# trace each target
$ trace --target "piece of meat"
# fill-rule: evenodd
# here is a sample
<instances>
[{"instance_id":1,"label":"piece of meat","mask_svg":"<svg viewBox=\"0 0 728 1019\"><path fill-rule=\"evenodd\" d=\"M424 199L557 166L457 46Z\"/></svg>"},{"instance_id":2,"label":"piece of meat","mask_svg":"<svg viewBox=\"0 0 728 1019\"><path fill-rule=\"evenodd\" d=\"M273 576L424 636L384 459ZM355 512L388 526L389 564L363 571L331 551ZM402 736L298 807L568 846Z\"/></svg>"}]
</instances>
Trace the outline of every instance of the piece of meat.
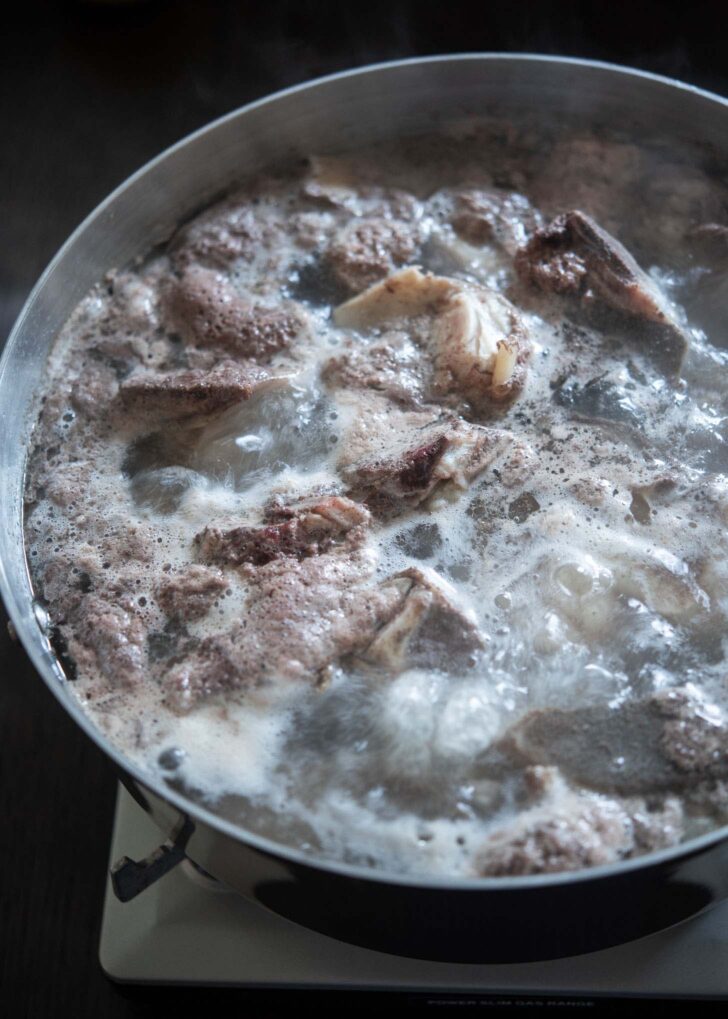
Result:
<instances>
[{"instance_id":1,"label":"piece of meat","mask_svg":"<svg viewBox=\"0 0 728 1019\"><path fill-rule=\"evenodd\" d=\"M482 756L480 764L485 774L494 773L506 762L516 765L529 764L556 765L571 782L602 792L632 795L684 789L694 783L697 774L714 777L728 774L728 726L718 709L706 703L698 690L687 686L638 701L628 702L617 707L599 706L571 709L544 708L531 711L506 734L497 747Z\"/></svg>"},{"instance_id":2,"label":"piece of meat","mask_svg":"<svg viewBox=\"0 0 728 1019\"><path fill-rule=\"evenodd\" d=\"M209 611L215 601L227 588L227 581L220 570L201 565L193 564L178 573L165 576L156 587L156 598L159 605L169 618L186 622L203 618Z\"/></svg>"},{"instance_id":3,"label":"piece of meat","mask_svg":"<svg viewBox=\"0 0 728 1019\"><path fill-rule=\"evenodd\" d=\"M708 779L696 782L684 792L684 796L687 813L695 815L712 816L718 824L722 826L728 813L728 780Z\"/></svg>"},{"instance_id":4,"label":"piece of meat","mask_svg":"<svg viewBox=\"0 0 728 1019\"><path fill-rule=\"evenodd\" d=\"M475 189L468 189L455 194L452 225L457 234L469 243L478 246L494 242L512 257L529 237L542 223L542 217L525 196L518 193L495 189L487 191Z\"/></svg>"},{"instance_id":5,"label":"piece of meat","mask_svg":"<svg viewBox=\"0 0 728 1019\"><path fill-rule=\"evenodd\" d=\"M398 266L412 259L420 244L416 224L378 217L371 217L352 220L338 232L325 252L325 259L336 281L352 292L359 292L387 276Z\"/></svg>"},{"instance_id":6,"label":"piece of meat","mask_svg":"<svg viewBox=\"0 0 728 1019\"><path fill-rule=\"evenodd\" d=\"M274 241L276 232L270 224L261 219L243 196L213 208L209 213L197 217L177 234L170 247L170 257L175 267L182 270L198 263L218 269L226 269L237 260L252 261L263 243Z\"/></svg>"},{"instance_id":7,"label":"piece of meat","mask_svg":"<svg viewBox=\"0 0 728 1019\"><path fill-rule=\"evenodd\" d=\"M304 197L326 208L353 208L362 189L362 181L354 162L345 157L313 156L309 158L309 174L302 184L301 192Z\"/></svg>"},{"instance_id":8,"label":"piece of meat","mask_svg":"<svg viewBox=\"0 0 728 1019\"><path fill-rule=\"evenodd\" d=\"M179 333L185 342L204 348L210 347L225 351L237 357L250 358L259 362L268 361L276 353L291 346L307 329L307 320L303 309L297 306L268 307L241 296L221 274L199 267L191 267L169 287L166 297L166 308L171 327Z\"/></svg>"},{"instance_id":9,"label":"piece of meat","mask_svg":"<svg viewBox=\"0 0 728 1019\"><path fill-rule=\"evenodd\" d=\"M92 589L101 564L89 547L89 554L72 559L63 549L48 556L39 564L35 578L41 588L43 597L47 603L54 606L55 618L61 622L74 617L85 595Z\"/></svg>"},{"instance_id":10,"label":"piece of meat","mask_svg":"<svg viewBox=\"0 0 728 1019\"><path fill-rule=\"evenodd\" d=\"M436 314L444 309L448 300L461 285L457 280L422 272L418 267L408 267L402 269L336 308L333 315L335 324L340 327L364 331L381 326L386 323L409 319L415 316Z\"/></svg>"},{"instance_id":11,"label":"piece of meat","mask_svg":"<svg viewBox=\"0 0 728 1019\"><path fill-rule=\"evenodd\" d=\"M559 872L612 863L629 855L635 846L634 830L629 814L617 801L567 792L524 812L490 834L478 852L475 862L477 873L482 876L513 876Z\"/></svg>"},{"instance_id":12,"label":"piece of meat","mask_svg":"<svg viewBox=\"0 0 728 1019\"><path fill-rule=\"evenodd\" d=\"M132 271L115 271L108 273L104 279L107 290L112 292L113 298L110 304L110 320L108 332L101 341L108 356L127 356L127 343L131 343L133 349L135 336L148 336L155 332L159 326L158 305L158 285L161 268L152 265L142 276Z\"/></svg>"},{"instance_id":13,"label":"piece of meat","mask_svg":"<svg viewBox=\"0 0 728 1019\"><path fill-rule=\"evenodd\" d=\"M104 371L109 377L118 380L140 363L154 368L170 354L169 339L159 334L158 291L161 268L159 263L152 262L139 274L133 271L113 271L106 274L102 282L95 287L80 304L73 315L76 351L84 357L88 368L98 374ZM78 388L80 400L84 398L82 381Z\"/></svg>"},{"instance_id":14,"label":"piece of meat","mask_svg":"<svg viewBox=\"0 0 728 1019\"><path fill-rule=\"evenodd\" d=\"M502 403L512 401L520 392L525 384L527 363L532 351L525 327L517 311L509 301L494 291L474 287L453 295L446 308L435 321L431 339L435 351L436 387L443 392L459 391L476 407L486 403Z\"/></svg>"},{"instance_id":15,"label":"piece of meat","mask_svg":"<svg viewBox=\"0 0 728 1019\"><path fill-rule=\"evenodd\" d=\"M394 515L423 502L446 476L435 469L449 444L445 432L421 437L425 440L419 445L402 450L390 457L362 462L346 467L342 472L342 476L352 491L380 516Z\"/></svg>"},{"instance_id":16,"label":"piece of meat","mask_svg":"<svg viewBox=\"0 0 728 1019\"><path fill-rule=\"evenodd\" d=\"M85 366L72 386L70 401L75 409L90 418L99 417L107 413L119 389L118 375L111 363L100 361L92 361Z\"/></svg>"},{"instance_id":17,"label":"piece of meat","mask_svg":"<svg viewBox=\"0 0 728 1019\"><path fill-rule=\"evenodd\" d=\"M536 802L490 834L476 855L476 871L483 876L510 876L556 872L606 864L678 844L684 836L684 814L681 802L676 797L619 799L575 791L568 787L556 768L530 767L525 771L535 773L535 782L526 780L526 803Z\"/></svg>"},{"instance_id":18,"label":"piece of meat","mask_svg":"<svg viewBox=\"0 0 728 1019\"><path fill-rule=\"evenodd\" d=\"M546 226L538 230L527 244L518 251L515 262L518 272L525 281L543 291L577 299L584 312L593 319L606 309L618 313L628 321L641 323L642 327L636 339L669 373L678 373L688 346L688 339L656 285L623 246L585 213L575 210L559 216Z\"/></svg>"},{"instance_id":19,"label":"piece of meat","mask_svg":"<svg viewBox=\"0 0 728 1019\"><path fill-rule=\"evenodd\" d=\"M337 308L333 316L338 325L366 331L390 323L406 328L431 360L434 371L434 388L440 394L456 392L476 406L506 402L516 397L523 387L531 346L525 327L517 311L506 298L487 288L455 279L421 272L418 268L411 267L402 270Z\"/></svg>"},{"instance_id":20,"label":"piece of meat","mask_svg":"<svg viewBox=\"0 0 728 1019\"><path fill-rule=\"evenodd\" d=\"M654 805L647 803L643 800L625 801L631 816L637 852L644 853L666 848L680 842L684 836L684 811L682 801L677 797L669 796Z\"/></svg>"},{"instance_id":21,"label":"piece of meat","mask_svg":"<svg viewBox=\"0 0 728 1019\"><path fill-rule=\"evenodd\" d=\"M387 518L422 504L439 486L448 483L464 490L473 479L507 450L511 443L509 434L501 430L472 425L450 416L433 417L431 412L401 411L391 405L373 400L368 405L372 413L367 413L365 404L354 428L344 436L338 467L352 497L364 502L378 516Z\"/></svg>"},{"instance_id":22,"label":"piece of meat","mask_svg":"<svg viewBox=\"0 0 728 1019\"><path fill-rule=\"evenodd\" d=\"M224 566L239 566L245 563L260 566L282 557L304 558L323 553L345 537L348 548L353 548L361 542L370 519L369 510L351 500L341 496L327 496L301 501L291 508L276 507L276 521L260 525L244 525L225 530L208 526L195 537L198 555L203 561Z\"/></svg>"},{"instance_id":23,"label":"piece of meat","mask_svg":"<svg viewBox=\"0 0 728 1019\"><path fill-rule=\"evenodd\" d=\"M66 511L73 505L78 498L80 493L92 482L93 474L93 468L89 459L78 462L65 463L60 466L54 466L43 480L44 493L47 498Z\"/></svg>"},{"instance_id":24,"label":"piece of meat","mask_svg":"<svg viewBox=\"0 0 728 1019\"><path fill-rule=\"evenodd\" d=\"M348 210L352 215L411 223L421 217L421 205L414 195L401 189L382 186L376 182L381 176L379 167L374 163L366 163L359 155L356 159L336 156L313 156L309 158L310 171L301 188L302 196L326 210Z\"/></svg>"},{"instance_id":25,"label":"piece of meat","mask_svg":"<svg viewBox=\"0 0 728 1019\"><path fill-rule=\"evenodd\" d=\"M517 265L526 279L545 291L559 293L577 293L583 297L588 296L588 290L612 306L654 321L664 322L666 317L664 299L652 281L640 268L625 247L584 213L577 210L559 216L546 226L538 230L530 242L518 251Z\"/></svg>"},{"instance_id":26,"label":"piece of meat","mask_svg":"<svg viewBox=\"0 0 728 1019\"><path fill-rule=\"evenodd\" d=\"M665 690L654 696L655 706L666 720L663 727L661 746L663 753L685 774L693 776L697 773L716 776L728 776L728 721L721 710L706 699L700 690L689 684L685 687Z\"/></svg>"},{"instance_id":27,"label":"piece of meat","mask_svg":"<svg viewBox=\"0 0 728 1019\"><path fill-rule=\"evenodd\" d=\"M393 576L388 582L397 584L404 594L404 601L400 610L394 618L382 628L362 655L365 660L390 672L399 672L409 668L436 668L447 672L465 670L474 664L477 651L484 647L484 641L473 612L460 604L455 590L433 570L411 567Z\"/></svg>"},{"instance_id":28,"label":"piece of meat","mask_svg":"<svg viewBox=\"0 0 728 1019\"><path fill-rule=\"evenodd\" d=\"M383 338L383 342L364 347L349 340L342 353L326 361L322 369L322 377L327 386L339 388L372 389L405 406L418 407L424 402L427 370L421 351L404 334L392 333Z\"/></svg>"},{"instance_id":29,"label":"piece of meat","mask_svg":"<svg viewBox=\"0 0 728 1019\"><path fill-rule=\"evenodd\" d=\"M126 688L140 684L144 677L146 626L136 610L131 595L106 593L85 595L77 608L73 622L73 636L69 641L69 652L82 670L89 673L98 670L112 688L119 686Z\"/></svg>"},{"instance_id":30,"label":"piece of meat","mask_svg":"<svg viewBox=\"0 0 728 1019\"><path fill-rule=\"evenodd\" d=\"M226 635L205 640L183 660L168 670L161 680L169 703L177 711L187 711L200 701L219 693L280 683L301 682L316 684L327 666L370 645L376 632L399 610L405 595L396 584L370 584L374 564L368 556L354 552L350 555L322 555L301 560L291 559L276 560L259 568L250 567L251 589L242 622Z\"/></svg>"},{"instance_id":31,"label":"piece of meat","mask_svg":"<svg viewBox=\"0 0 728 1019\"><path fill-rule=\"evenodd\" d=\"M241 365L232 361L223 361L210 370L196 369L165 374L138 372L124 381L119 389L119 397L125 410L148 419L179 419L195 415L208 415L248 399L264 384L275 385L279 384L266 370L253 365Z\"/></svg>"}]
</instances>

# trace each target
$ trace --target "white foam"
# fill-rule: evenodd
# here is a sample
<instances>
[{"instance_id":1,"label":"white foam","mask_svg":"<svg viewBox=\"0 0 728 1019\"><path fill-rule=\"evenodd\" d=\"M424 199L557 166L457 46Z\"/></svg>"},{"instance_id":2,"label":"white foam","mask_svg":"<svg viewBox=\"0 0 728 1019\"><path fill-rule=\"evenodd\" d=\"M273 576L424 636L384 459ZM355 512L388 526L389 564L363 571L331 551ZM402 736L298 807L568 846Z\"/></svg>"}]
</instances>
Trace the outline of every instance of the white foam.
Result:
<instances>
[{"instance_id":1,"label":"white foam","mask_svg":"<svg viewBox=\"0 0 728 1019\"><path fill-rule=\"evenodd\" d=\"M221 719L219 708L204 706L190 714L175 718L164 735L167 745L181 749L185 755L176 776L214 800L229 792L252 797L271 792L271 774L277 763L289 720L287 709L271 710L270 705L247 705L243 707L232 707Z\"/></svg>"}]
</instances>

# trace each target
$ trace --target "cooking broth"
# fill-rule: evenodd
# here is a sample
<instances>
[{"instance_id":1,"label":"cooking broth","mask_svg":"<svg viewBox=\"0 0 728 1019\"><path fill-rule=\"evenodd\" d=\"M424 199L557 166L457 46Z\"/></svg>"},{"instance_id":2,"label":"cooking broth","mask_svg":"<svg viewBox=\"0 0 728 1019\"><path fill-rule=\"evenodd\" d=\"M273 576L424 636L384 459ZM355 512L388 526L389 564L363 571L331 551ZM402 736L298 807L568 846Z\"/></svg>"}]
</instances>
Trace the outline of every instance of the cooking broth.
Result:
<instances>
[{"instance_id":1,"label":"cooking broth","mask_svg":"<svg viewBox=\"0 0 728 1019\"><path fill-rule=\"evenodd\" d=\"M140 766L245 827L322 856L400 872L492 876L578 869L658 849L728 822L725 636L728 497L728 393L722 320L728 240L725 188L700 153L670 154L664 145L577 133L551 136L482 121L436 136L329 157L262 175L182 228L162 253L110 275L80 303L54 347L27 477L26 544L34 582L57 633L72 690L106 735Z\"/></svg>"}]
</instances>

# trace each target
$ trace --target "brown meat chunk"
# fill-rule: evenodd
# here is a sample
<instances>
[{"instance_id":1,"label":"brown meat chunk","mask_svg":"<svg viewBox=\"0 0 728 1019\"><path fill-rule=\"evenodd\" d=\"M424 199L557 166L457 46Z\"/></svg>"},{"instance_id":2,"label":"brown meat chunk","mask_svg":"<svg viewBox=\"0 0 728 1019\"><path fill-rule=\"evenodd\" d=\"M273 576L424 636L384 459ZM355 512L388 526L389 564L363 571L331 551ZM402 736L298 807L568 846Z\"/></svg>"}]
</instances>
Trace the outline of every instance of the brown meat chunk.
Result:
<instances>
[{"instance_id":1,"label":"brown meat chunk","mask_svg":"<svg viewBox=\"0 0 728 1019\"><path fill-rule=\"evenodd\" d=\"M352 555L325 555L299 560L287 558L251 570L251 591L242 623L225 636L205 639L189 657L175 665L162 679L170 705L183 712L197 703L222 691L256 687L272 682L318 682L325 667L369 645L377 631L398 611L405 596L396 584L368 585L373 567L367 556Z\"/></svg>"},{"instance_id":2,"label":"brown meat chunk","mask_svg":"<svg viewBox=\"0 0 728 1019\"><path fill-rule=\"evenodd\" d=\"M219 694L232 692L245 684L233 646L223 637L207 637L179 662L175 663L161 678L167 704L172 710L182 713L189 711L202 701Z\"/></svg>"},{"instance_id":3,"label":"brown meat chunk","mask_svg":"<svg viewBox=\"0 0 728 1019\"><path fill-rule=\"evenodd\" d=\"M229 352L237 357L251 358L257 361L269 360L274 354L290 346L306 327L304 312L300 308L266 307L241 296L224 277L213 271L193 266L184 272L181 278L171 286L166 296L166 306L172 327L178 331L186 342L203 347L212 347Z\"/></svg>"},{"instance_id":4,"label":"brown meat chunk","mask_svg":"<svg viewBox=\"0 0 728 1019\"><path fill-rule=\"evenodd\" d=\"M420 216L421 206L413 194L398 188L383 187L376 182L381 178L380 167L363 162L360 153L355 159L333 156L311 156L310 161L310 173L300 188L302 196L326 210L346 209L355 214L365 208L367 217L403 220L411 220Z\"/></svg>"},{"instance_id":5,"label":"brown meat chunk","mask_svg":"<svg viewBox=\"0 0 728 1019\"><path fill-rule=\"evenodd\" d=\"M616 708L601 706L572 709L539 709L530 712L508 732L495 752L487 751L482 761L486 773L497 766L501 755L515 763L557 765L569 781L598 791L628 795L683 789L693 783L697 774L717 776L728 774L728 727L717 709L705 703L698 691L681 687L641 701L626 703Z\"/></svg>"},{"instance_id":6,"label":"brown meat chunk","mask_svg":"<svg viewBox=\"0 0 728 1019\"><path fill-rule=\"evenodd\" d=\"M156 594L157 602L165 613L172 619L190 621L202 618L206 615L214 602L226 590L227 582L221 570L193 564L180 573L167 576L157 585Z\"/></svg>"},{"instance_id":7,"label":"brown meat chunk","mask_svg":"<svg viewBox=\"0 0 728 1019\"><path fill-rule=\"evenodd\" d=\"M353 493L363 500L377 515L384 516L394 515L419 504L427 498L444 477L435 470L449 444L449 440L444 432L430 436L421 444L402 450L393 456L352 465L342 472Z\"/></svg>"},{"instance_id":8,"label":"brown meat chunk","mask_svg":"<svg viewBox=\"0 0 728 1019\"><path fill-rule=\"evenodd\" d=\"M141 682L144 676L146 627L136 611L131 597L127 595L103 595L89 594L81 602L74 621L73 639L69 641L69 651L79 665L90 670L95 666L112 686L132 687Z\"/></svg>"},{"instance_id":9,"label":"brown meat chunk","mask_svg":"<svg viewBox=\"0 0 728 1019\"><path fill-rule=\"evenodd\" d=\"M684 836L684 818L681 801L675 797L660 797L617 799L576 791L569 786L556 766L529 765L522 772L522 787L516 795L522 805L522 812L492 832L475 858L478 872L484 875L511 875L544 873L578 869L607 863L676 844Z\"/></svg>"},{"instance_id":10,"label":"brown meat chunk","mask_svg":"<svg viewBox=\"0 0 728 1019\"><path fill-rule=\"evenodd\" d=\"M476 859L477 872L482 876L512 876L560 872L611 863L629 855L635 844L632 822L624 808L615 801L567 793L546 803L527 810L488 836Z\"/></svg>"},{"instance_id":11,"label":"brown meat chunk","mask_svg":"<svg viewBox=\"0 0 728 1019\"><path fill-rule=\"evenodd\" d=\"M422 349L426 364L430 357L434 374L434 387L440 396L450 394L466 399L476 406L512 400L520 393L526 378L526 365L531 353L531 345L524 323L513 305L500 294L487 288L448 277L424 273L414 266L397 272L336 308L333 317L337 325L365 332L388 324L403 327Z\"/></svg>"},{"instance_id":12,"label":"brown meat chunk","mask_svg":"<svg viewBox=\"0 0 728 1019\"><path fill-rule=\"evenodd\" d=\"M386 341L366 347L350 342L342 353L329 359L323 366L322 379L330 386L340 388L372 389L401 404L414 407L420 406L424 400L424 380L428 369L421 351L405 337L395 333L387 336Z\"/></svg>"},{"instance_id":13,"label":"brown meat chunk","mask_svg":"<svg viewBox=\"0 0 728 1019\"><path fill-rule=\"evenodd\" d=\"M301 186L301 194L316 204L328 208L350 208L367 187L361 175L359 166L345 157L313 156L309 160L309 173Z\"/></svg>"},{"instance_id":14,"label":"brown meat chunk","mask_svg":"<svg viewBox=\"0 0 728 1019\"><path fill-rule=\"evenodd\" d=\"M700 774L728 776L728 723L720 709L708 703L697 689L689 687L666 690L655 696L654 701L656 707L665 719L661 740L662 751L680 771L690 776Z\"/></svg>"},{"instance_id":15,"label":"brown meat chunk","mask_svg":"<svg viewBox=\"0 0 728 1019\"><path fill-rule=\"evenodd\" d=\"M326 260L336 280L351 291L356 292L363 290L387 276L398 266L410 260L418 248L418 237L413 225L389 219L379 218L354 219L340 231L327 250Z\"/></svg>"},{"instance_id":16,"label":"brown meat chunk","mask_svg":"<svg viewBox=\"0 0 728 1019\"><path fill-rule=\"evenodd\" d=\"M64 510L73 505L78 498L80 493L91 483L93 474L92 466L87 460L76 463L70 463L52 467L44 481L45 496Z\"/></svg>"},{"instance_id":17,"label":"brown meat chunk","mask_svg":"<svg viewBox=\"0 0 728 1019\"><path fill-rule=\"evenodd\" d=\"M593 317L595 311L606 309L619 313L629 320L638 320L643 324L638 339L669 372L678 372L688 346L687 337L673 316L663 296L650 278L639 266L626 248L582 211L572 211L559 216L544 228L537 230L531 240L516 254L516 267L524 280L546 292L577 298L585 312Z\"/></svg>"},{"instance_id":18,"label":"brown meat chunk","mask_svg":"<svg viewBox=\"0 0 728 1019\"><path fill-rule=\"evenodd\" d=\"M668 847L679 843L684 836L684 812L681 800L676 797L668 797L661 803L649 807L641 800L629 804L635 839L637 852L649 852Z\"/></svg>"},{"instance_id":19,"label":"brown meat chunk","mask_svg":"<svg viewBox=\"0 0 728 1019\"><path fill-rule=\"evenodd\" d=\"M246 563L259 567L281 557L305 558L325 552L345 536L350 549L360 543L370 518L368 510L347 498L336 496L327 496L299 502L296 506L287 509L278 505L276 509L277 522L256 526L240 526L227 530L208 527L195 537L199 557L204 561L224 566L239 566Z\"/></svg>"},{"instance_id":20,"label":"brown meat chunk","mask_svg":"<svg viewBox=\"0 0 728 1019\"><path fill-rule=\"evenodd\" d=\"M684 792L688 812L713 816L721 825L725 823L725 818L728 811L728 780L721 780L710 779L699 781Z\"/></svg>"},{"instance_id":21,"label":"brown meat chunk","mask_svg":"<svg viewBox=\"0 0 728 1019\"><path fill-rule=\"evenodd\" d=\"M309 513L316 513L329 520L333 527L339 528L342 533L355 527L368 524L370 520L370 516L366 508L345 497L337 495L328 484L315 487L309 494L279 493L272 496L263 509L264 520L268 523L286 522Z\"/></svg>"},{"instance_id":22,"label":"brown meat chunk","mask_svg":"<svg viewBox=\"0 0 728 1019\"><path fill-rule=\"evenodd\" d=\"M88 417L93 418L107 413L119 389L119 385L117 373L111 365L102 361L91 361L82 371L72 387L70 400L73 407Z\"/></svg>"},{"instance_id":23,"label":"brown meat chunk","mask_svg":"<svg viewBox=\"0 0 728 1019\"><path fill-rule=\"evenodd\" d=\"M489 191L470 189L456 194L452 224L457 234L470 244L481 245L494 242L504 249L509 255L514 256L519 247L525 244L529 237L542 223L541 216L531 205L526 197L516 192L509 192L496 189Z\"/></svg>"},{"instance_id":24,"label":"brown meat chunk","mask_svg":"<svg viewBox=\"0 0 728 1019\"><path fill-rule=\"evenodd\" d=\"M64 620L73 617L83 599L85 591L92 589L92 578L96 572L99 564L92 560L88 566L86 562L80 563L72 562L70 556L62 550L47 557L38 569L37 578L40 579L44 599L53 606L58 618ZM69 578L74 567L77 571L75 583L69 584Z\"/></svg>"},{"instance_id":25,"label":"brown meat chunk","mask_svg":"<svg viewBox=\"0 0 728 1019\"><path fill-rule=\"evenodd\" d=\"M502 453L510 441L506 432L469 424L454 418L433 419L427 412L399 412L390 406L371 416L363 415L353 433L345 439L340 471L354 498L361 500L379 517L392 516L419 505L429 497L438 486L450 482L462 489Z\"/></svg>"},{"instance_id":26,"label":"brown meat chunk","mask_svg":"<svg viewBox=\"0 0 728 1019\"><path fill-rule=\"evenodd\" d=\"M398 614L381 629L362 656L368 661L394 673L415 667L460 671L473 665L477 651L483 648L484 642L473 614L458 603L455 591L432 570L410 568L390 578L389 582L397 584L404 593L404 601Z\"/></svg>"},{"instance_id":27,"label":"brown meat chunk","mask_svg":"<svg viewBox=\"0 0 728 1019\"><path fill-rule=\"evenodd\" d=\"M211 213L198 217L175 237L171 251L172 261L176 267L184 269L197 263L216 268L225 269L237 260L251 261L271 230L270 224L262 223L248 204L243 204L244 200L239 199L214 208Z\"/></svg>"},{"instance_id":28,"label":"brown meat chunk","mask_svg":"<svg viewBox=\"0 0 728 1019\"><path fill-rule=\"evenodd\" d=\"M120 398L124 409L145 417L159 419L172 418L176 419L197 415L207 415L224 409L234 404L248 399L259 386L271 379L267 371L254 366L243 366L231 361L224 361L210 370L196 369L166 374L140 372L133 375L123 382L120 388Z\"/></svg>"}]
</instances>

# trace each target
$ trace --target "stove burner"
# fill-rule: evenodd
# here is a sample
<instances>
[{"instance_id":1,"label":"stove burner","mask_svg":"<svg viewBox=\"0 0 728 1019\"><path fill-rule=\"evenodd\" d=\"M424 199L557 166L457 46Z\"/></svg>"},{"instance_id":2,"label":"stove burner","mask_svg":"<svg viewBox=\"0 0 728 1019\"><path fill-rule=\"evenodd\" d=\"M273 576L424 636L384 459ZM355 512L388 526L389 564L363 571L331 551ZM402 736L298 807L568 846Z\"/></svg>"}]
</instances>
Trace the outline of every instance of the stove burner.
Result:
<instances>
[{"instance_id":1,"label":"stove burner","mask_svg":"<svg viewBox=\"0 0 728 1019\"><path fill-rule=\"evenodd\" d=\"M728 902L658 934L600 952L545 962L481 965L428 962L384 954L338 942L286 920L235 893L187 860L132 901L121 903L107 884L100 950L101 965L110 978L125 982L234 986L279 989L371 990L423 994L434 1004L471 1000L490 1004L499 995L514 1003L555 998L586 1004L603 997L728 1000ZM120 786L111 851L112 861L127 853L142 858L160 836L154 824Z\"/></svg>"}]
</instances>

